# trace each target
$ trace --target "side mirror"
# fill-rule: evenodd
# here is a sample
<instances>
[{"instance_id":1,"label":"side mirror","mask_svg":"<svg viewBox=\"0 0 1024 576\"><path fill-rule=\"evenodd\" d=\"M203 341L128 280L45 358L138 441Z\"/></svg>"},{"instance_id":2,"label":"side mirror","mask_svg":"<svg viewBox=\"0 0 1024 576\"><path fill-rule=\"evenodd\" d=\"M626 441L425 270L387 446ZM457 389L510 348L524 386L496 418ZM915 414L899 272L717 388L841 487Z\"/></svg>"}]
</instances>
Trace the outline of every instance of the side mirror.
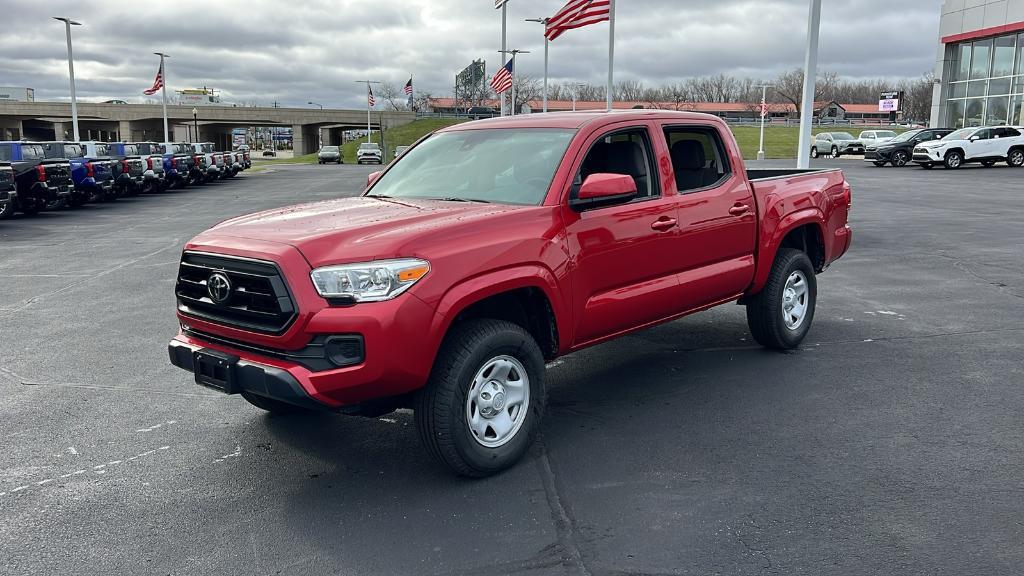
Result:
<instances>
[{"instance_id":1,"label":"side mirror","mask_svg":"<svg viewBox=\"0 0 1024 576\"><path fill-rule=\"evenodd\" d=\"M969 139L969 141L974 142L980 140L980 136L974 135L976 136L971 136Z\"/></svg>"},{"instance_id":2,"label":"side mirror","mask_svg":"<svg viewBox=\"0 0 1024 576\"><path fill-rule=\"evenodd\" d=\"M628 202L636 197L637 193L636 183L632 177L627 175L608 173L595 173L588 176L580 187L576 198L570 201L570 207L576 210L583 210Z\"/></svg>"},{"instance_id":3,"label":"side mirror","mask_svg":"<svg viewBox=\"0 0 1024 576\"><path fill-rule=\"evenodd\" d=\"M383 171L376 171L369 174L367 180L367 188L373 185L379 178L382 175Z\"/></svg>"}]
</instances>

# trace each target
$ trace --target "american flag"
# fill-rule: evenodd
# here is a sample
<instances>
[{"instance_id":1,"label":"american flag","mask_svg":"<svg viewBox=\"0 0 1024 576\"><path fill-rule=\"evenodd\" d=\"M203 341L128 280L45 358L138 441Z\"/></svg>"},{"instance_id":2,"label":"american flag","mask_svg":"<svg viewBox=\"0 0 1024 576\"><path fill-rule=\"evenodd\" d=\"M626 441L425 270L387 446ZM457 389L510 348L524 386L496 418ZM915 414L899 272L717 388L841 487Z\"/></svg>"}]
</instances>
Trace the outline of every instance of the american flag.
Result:
<instances>
[{"instance_id":1,"label":"american flag","mask_svg":"<svg viewBox=\"0 0 1024 576\"><path fill-rule=\"evenodd\" d=\"M548 20L545 31L546 38L550 41L554 40L567 30L583 27L610 19L610 0L569 0L563 8Z\"/></svg>"},{"instance_id":2,"label":"american flag","mask_svg":"<svg viewBox=\"0 0 1024 576\"><path fill-rule=\"evenodd\" d=\"M490 84L491 88L497 93L500 94L509 90L513 84L513 64L514 60L510 59L492 78Z\"/></svg>"},{"instance_id":3,"label":"american flag","mask_svg":"<svg viewBox=\"0 0 1024 576\"><path fill-rule=\"evenodd\" d=\"M372 108L373 107L375 106L376 100L374 96L372 90L372 86L371 88L368 84L368 106Z\"/></svg>"},{"instance_id":4,"label":"american flag","mask_svg":"<svg viewBox=\"0 0 1024 576\"><path fill-rule=\"evenodd\" d=\"M152 87L142 92L146 95L152 95L159 91L164 85L163 74L163 64L161 61L161 65L155 78L154 83Z\"/></svg>"},{"instance_id":5,"label":"american flag","mask_svg":"<svg viewBox=\"0 0 1024 576\"><path fill-rule=\"evenodd\" d=\"M413 82L411 77L406 84L404 88L404 92L408 95L412 95L413 93Z\"/></svg>"}]
</instances>

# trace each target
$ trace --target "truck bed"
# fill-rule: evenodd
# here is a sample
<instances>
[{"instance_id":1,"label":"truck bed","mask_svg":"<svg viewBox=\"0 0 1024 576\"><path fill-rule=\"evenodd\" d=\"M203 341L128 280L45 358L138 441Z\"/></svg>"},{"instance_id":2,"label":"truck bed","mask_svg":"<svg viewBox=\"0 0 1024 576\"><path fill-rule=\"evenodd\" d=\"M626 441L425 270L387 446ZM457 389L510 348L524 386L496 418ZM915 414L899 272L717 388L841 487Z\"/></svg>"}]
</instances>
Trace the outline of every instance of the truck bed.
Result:
<instances>
[{"instance_id":1,"label":"truck bed","mask_svg":"<svg viewBox=\"0 0 1024 576\"><path fill-rule=\"evenodd\" d=\"M751 169L747 168L748 179L752 181L803 175L822 172L837 171L842 169L836 168L814 169Z\"/></svg>"}]
</instances>

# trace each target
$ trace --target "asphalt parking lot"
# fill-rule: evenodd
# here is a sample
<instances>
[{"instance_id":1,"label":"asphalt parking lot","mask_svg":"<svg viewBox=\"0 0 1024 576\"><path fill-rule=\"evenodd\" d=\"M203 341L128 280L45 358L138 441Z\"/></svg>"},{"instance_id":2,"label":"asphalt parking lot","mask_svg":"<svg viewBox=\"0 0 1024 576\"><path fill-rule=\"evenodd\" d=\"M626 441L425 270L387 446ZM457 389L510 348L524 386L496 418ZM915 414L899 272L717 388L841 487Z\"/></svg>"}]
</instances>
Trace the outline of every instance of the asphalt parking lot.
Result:
<instances>
[{"instance_id":1,"label":"asphalt parking lot","mask_svg":"<svg viewBox=\"0 0 1024 576\"><path fill-rule=\"evenodd\" d=\"M1020 574L1024 551L1024 170L970 167L956 171L884 168L843 159L817 161L817 166L842 165L853 185L854 247L819 279L819 303L814 325L802 350L783 355L752 345L741 306L721 307L564 358L549 368L549 408L540 441L527 459L507 473L480 482L456 478L427 458L406 411L373 420L329 415L270 418L240 399L209 392L167 361L166 344L175 331L173 284L181 245L193 235L230 215L357 192L374 166L293 166L204 187L0 222L0 574L651 574L930 574Z\"/></svg>"}]
</instances>

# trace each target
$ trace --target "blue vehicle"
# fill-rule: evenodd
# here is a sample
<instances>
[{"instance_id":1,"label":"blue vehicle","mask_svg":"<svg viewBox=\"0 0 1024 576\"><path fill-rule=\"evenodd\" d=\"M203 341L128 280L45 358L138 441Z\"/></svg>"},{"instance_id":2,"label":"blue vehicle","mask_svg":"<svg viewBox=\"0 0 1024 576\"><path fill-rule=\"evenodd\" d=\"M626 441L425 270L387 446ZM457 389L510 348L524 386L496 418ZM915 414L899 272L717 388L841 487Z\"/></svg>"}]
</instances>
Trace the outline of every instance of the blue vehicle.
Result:
<instances>
[{"instance_id":1,"label":"blue vehicle","mask_svg":"<svg viewBox=\"0 0 1024 576\"><path fill-rule=\"evenodd\" d=\"M191 148L188 144L180 143L165 143L161 145L164 151L164 163L166 178L170 188L185 188L192 182L193 178L192 174L195 167L195 158L191 152Z\"/></svg>"},{"instance_id":2,"label":"blue vehicle","mask_svg":"<svg viewBox=\"0 0 1024 576\"><path fill-rule=\"evenodd\" d=\"M66 158L71 164L71 176L74 187L66 202L73 207L79 207L92 200L104 200L111 192L114 180L111 167L111 161L109 157L87 157L85 146L80 143L72 142L41 142L46 158Z\"/></svg>"},{"instance_id":3,"label":"blue vehicle","mask_svg":"<svg viewBox=\"0 0 1024 576\"><path fill-rule=\"evenodd\" d=\"M0 162L9 162L14 174L16 196L14 202L7 202L0 205L0 219L11 217L16 210L30 216L36 214L49 204L65 200L70 196L72 187L70 162L63 158L46 159L42 145L21 141L0 142Z\"/></svg>"},{"instance_id":4,"label":"blue vehicle","mask_svg":"<svg viewBox=\"0 0 1024 576\"><path fill-rule=\"evenodd\" d=\"M134 196L141 192L144 186L145 163L138 154L136 145L119 142L85 142L86 148L95 147L98 155L102 147L113 162L113 172L114 180L113 189L114 195L112 199L121 196Z\"/></svg>"},{"instance_id":5,"label":"blue vehicle","mask_svg":"<svg viewBox=\"0 0 1024 576\"><path fill-rule=\"evenodd\" d=\"M13 168L9 162L0 162L0 214L4 213L8 205L13 205L16 201L16 193Z\"/></svg>"}]
</instances>

